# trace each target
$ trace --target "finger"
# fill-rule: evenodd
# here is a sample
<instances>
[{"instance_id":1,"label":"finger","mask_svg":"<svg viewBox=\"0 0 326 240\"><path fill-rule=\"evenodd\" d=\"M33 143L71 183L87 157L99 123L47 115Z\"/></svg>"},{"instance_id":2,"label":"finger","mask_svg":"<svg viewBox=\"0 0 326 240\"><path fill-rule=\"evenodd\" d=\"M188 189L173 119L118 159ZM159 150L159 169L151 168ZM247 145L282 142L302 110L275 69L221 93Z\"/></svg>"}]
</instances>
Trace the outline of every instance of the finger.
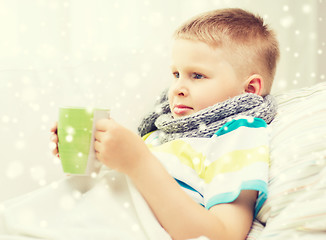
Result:
<instances>
[{"instance_id":1,"label":"finger","mask_svg":"<svg viewBox=\"0 0 326 240\"><path fill-rule=\"evenodd\" d=\"M57 122L55 122L51 128L50 130L51 132L56 134L57 132Z\"/></svg>"},{"instance_id":2,"label":"finger","mask_svg":"<svg viewBox=\"0 0 326 240\"><path fill-rule=\"evenodd\" d=\"M53 134L53 136L52 134L50 138L51 142L53 142L57 143L58 142L58 138L57 134Z\"/></svg>"},{"instance_id":3,"label":"finger","mask_svg":"<svg viewBox=\"0 0 326 240\"><path fill-rule=\"evenodd\" d=\"M53 149L57 149L58 147L58 136L56 134L52 134L54 135L51 135L50 140L50 145L51 145Z\"/></svg>"},{"instance_id":4,"label":"finger","mask_svg":"<svg viewBox=\"0 0 326 240\"><path fill-rule=\"evenodd\" d=\"M100 161L101 157L100 153L98 152L95 153L96 159Z\"/></svg>"},{"instance_id":5,"label":"finger","mask_svg":"<svg viewBox=\"0 0 326 240\"><path fill-rule=\"evenodd\" d=\"M99 131L106 131L108 127L108 119L101 119L97 121L95 125L96 130Z\"/></svg>"},{"instance_id":6,"label":"finger","mask_svg":"<svg viewBox=\"0 0 326 240\"><path fill-rule=\"evenodd\" d=\"M53 134L52 136L51 134L49 146L50 150L52 150L52 152L54 155L58 154L58 138L56 134Z\"/></svg>"},{"instance_id":7,"label":"finger","mask_svg":"<svg viewBox=\"0 0 326 240\"><path fill-rule=\"evenodd\" d=\"M101 141L102 139L104 134L106 134L104 132L100 131L95 131L94 137L96 141L102 142Z\"/></svg>"},{"instance_id":8,"label":"finger","mask_svg":"<svg viewBox=\"0 0 326 240\"><path fill-rule=\"evenodd\" d=\"M113 123L113 119L109 118L111 119L101 119L97 121L95 125L96 129L96 130L101 131L107 131Z\"/></svg>"},{"instance_id":9,"label":"finger","mask_svg":"<svg viewBox=\"0 0 326 240\"><path fill-rule=\"evenodd\" d=\"M53 142L50 142L49 147L51 151L52 149L52 153L53 155L57 155L58 153L58 151L57 144Z\"/></svg>"},{"instance_id":10,"label":"finger","mask_svg":"<svg viewBox=\"0 0 326 240\"><path fill-rule=\"evenodd\" d=\"M59 157L58 149L56 148L52 150L52 154L58 157Z\"/></svg>"},{"instance_id":11,"label":"finger","mask_svg":"<svg viewBox=\"0 0 326 240\"><path fill-rule=\"evenodd\" d=\"M101 143L99 141L95 141L94 144L94 148L96 153L102 152L101 151Z\"/></svg>"}]
</instances>

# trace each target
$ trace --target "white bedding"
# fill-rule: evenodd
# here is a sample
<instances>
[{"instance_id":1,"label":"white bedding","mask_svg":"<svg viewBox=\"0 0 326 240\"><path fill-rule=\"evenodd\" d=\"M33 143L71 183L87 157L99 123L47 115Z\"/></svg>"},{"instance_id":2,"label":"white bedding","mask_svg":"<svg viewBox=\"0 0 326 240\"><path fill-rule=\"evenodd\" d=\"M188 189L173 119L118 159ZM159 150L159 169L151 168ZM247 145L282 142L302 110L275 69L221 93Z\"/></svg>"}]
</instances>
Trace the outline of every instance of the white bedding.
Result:
<instances>
[{"instance_id":1,"label":"white bedding","mask_svg":"<svg viewBox=\"0 0 326 240\"><path fill-rule=\"evenodd\" d=\"M79 240L130 239L141 240L145 239L166 240L171 239L157 221L144 200L132 184L125 176L114 171L102 170L96 178L88 177L74 176L68 177L58 182L54 182L48 186L15 199L6 202L0 205L0 240L29 240L34 239Z\"/></svg>"}]
</instances>

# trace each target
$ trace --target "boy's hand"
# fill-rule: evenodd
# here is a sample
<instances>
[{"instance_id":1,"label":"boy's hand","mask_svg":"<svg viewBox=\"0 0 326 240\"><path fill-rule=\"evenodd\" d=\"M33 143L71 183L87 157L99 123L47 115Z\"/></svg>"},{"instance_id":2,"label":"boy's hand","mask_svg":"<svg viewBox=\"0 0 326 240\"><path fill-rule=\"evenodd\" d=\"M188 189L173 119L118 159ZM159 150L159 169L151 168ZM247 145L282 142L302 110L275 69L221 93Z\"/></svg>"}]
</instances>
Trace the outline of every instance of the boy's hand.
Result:
<instances>
[{"instance_id":1,"label":"boy's hand","mask_svg":"<svg viewBox=\"0 0 326 240\"><path fill-rule=\"evenodd\" d=\"M101 119L96 124L95 141L94 148L95 146L96 156L98 160L99 160L107 166L112 169L114 169L129 175L135 170L139 167L147 160L150 155L150 152L141 137L131 131L120 125L112 119Z\"/></svg>"},{"instance_id":2,"label":"boy's hand","mask_svg":"<svg viewBox=\"0 0 326 240\"><path fill-rule=\"evenodd\" d=\"M51 130L50 147L52 151L53 155L58 156L58 144L57 127L57 123L56 121L52 127L51 126L50 132Z\"/></svg>"}]
</instances>

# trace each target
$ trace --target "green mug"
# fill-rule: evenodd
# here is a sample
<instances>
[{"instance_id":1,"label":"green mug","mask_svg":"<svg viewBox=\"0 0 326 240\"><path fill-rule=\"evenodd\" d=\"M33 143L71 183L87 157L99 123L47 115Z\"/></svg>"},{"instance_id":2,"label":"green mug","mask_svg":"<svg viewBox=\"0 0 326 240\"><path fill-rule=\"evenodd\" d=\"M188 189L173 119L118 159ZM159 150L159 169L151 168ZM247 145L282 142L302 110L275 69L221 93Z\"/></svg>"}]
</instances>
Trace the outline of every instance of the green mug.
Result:
<instances>
[{"instance_id":1,"label":"green mug","mask_svg":"<svg viewBox=\"0 0 326 240\"><path fill-rule=\"evenodd\" d=\"M101 165L99 161L96 158L94 147L94 140L95 124L98 119L109 118L110 114L109 109L65 107L61 107L59 110L59 115L57 132L58 138L58 146L59 154L64 173L79 175L89 175L93 173L98 173Z\"/></svg>"}]
</instances>

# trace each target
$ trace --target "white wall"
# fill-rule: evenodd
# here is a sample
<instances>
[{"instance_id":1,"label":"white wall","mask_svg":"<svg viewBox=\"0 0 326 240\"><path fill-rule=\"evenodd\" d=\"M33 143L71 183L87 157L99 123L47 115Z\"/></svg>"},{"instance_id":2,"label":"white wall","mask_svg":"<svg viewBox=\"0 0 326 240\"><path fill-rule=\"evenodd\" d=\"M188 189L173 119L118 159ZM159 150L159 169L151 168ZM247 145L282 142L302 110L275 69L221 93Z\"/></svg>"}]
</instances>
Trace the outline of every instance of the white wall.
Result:
<instances>
[{"instance_id":1,"label":"white wall","mask_svg":"<svg viewBox=\"0 0 326 240\"><path fill-rule=\"evenodd\" d=\"M321 25L325 25L326 17L325 0L277 0L273 1L263 0L205 0L154 1L114 0L0 0L0 151L0 201L10 198L35 189L63 176L60 165L52 156L49 149L49 129L57 117L58 107L64 105L83 106L87 105L111 107L114 119L135 130L140 117L150 108L157 94L169 84L169 57L170 37L174 29L182 22L192 16L206 10L228 7L242 7L264 16L278 34L281 47L281 59L274 86L273 92L277 92L310 85L325 80L325 41L325 33Z\"/></svg>"}]
</instances>

